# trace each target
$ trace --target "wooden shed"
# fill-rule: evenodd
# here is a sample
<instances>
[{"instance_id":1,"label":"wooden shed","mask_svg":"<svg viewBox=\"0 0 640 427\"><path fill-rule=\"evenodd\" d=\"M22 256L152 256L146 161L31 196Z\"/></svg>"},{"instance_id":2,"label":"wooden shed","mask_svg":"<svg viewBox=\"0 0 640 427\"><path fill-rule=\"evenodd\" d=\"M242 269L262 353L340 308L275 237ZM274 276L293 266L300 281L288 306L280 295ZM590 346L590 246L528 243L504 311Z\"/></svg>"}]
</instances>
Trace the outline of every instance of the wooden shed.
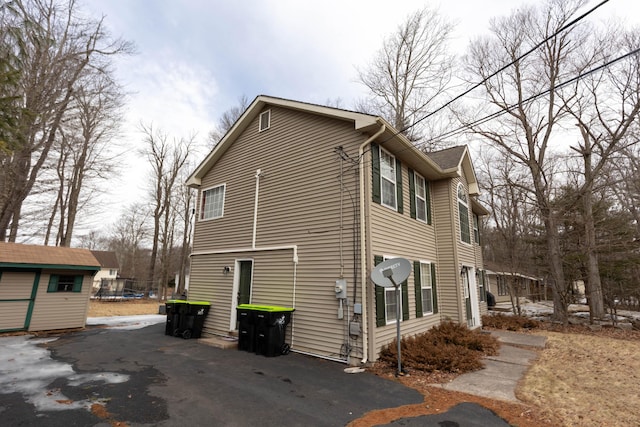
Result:
<instances>
[{"instance_id":1,"label":"wooden shed","mask_svg":"<svg viewBox=\"0 0 640 427\"><path fill-rule=\"evenodd\" d=\"M42 246L0 242L0 332L15 331L37 331L76 328L81 328L85 326L89 300L94 275L100 270L100 264L90 250L74 248Z\"/></svg>"}]
</instances>

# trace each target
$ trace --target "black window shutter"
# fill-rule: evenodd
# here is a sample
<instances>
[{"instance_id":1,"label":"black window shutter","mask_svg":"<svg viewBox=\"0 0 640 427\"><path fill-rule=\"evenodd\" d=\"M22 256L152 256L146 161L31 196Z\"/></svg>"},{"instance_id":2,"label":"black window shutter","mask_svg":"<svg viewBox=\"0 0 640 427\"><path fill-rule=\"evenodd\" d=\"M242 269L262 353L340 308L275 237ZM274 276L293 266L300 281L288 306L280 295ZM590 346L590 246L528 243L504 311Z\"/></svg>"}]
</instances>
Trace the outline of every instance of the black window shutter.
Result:
<instances>
[{"instance_id":1,"label":"black window shutter","mask_svg":"<svg viewBox=\"0 0 640 427\"><path fill-rule=\"evenodd\" d=\"M415 291L416 313L416 318L419 318L423 316L422 300L421 277L421 270L419 261L414 261L414 283Z\"/></svg>"},{"instance_id":2,"label":"black window shutter","mask_svg":"<svg viewBox=\"0 0 640 427\"><path fill-rule=\"evenodd\" d=\"M385 288L380 286L374 285L375 293L376 315L376 323L377 327L386 325L385 304ZM383 257L375 254L374 259L374 265L377 265L383 262Z\"/></svg>"},{"instance_id":3,"label":"black window shutter","mask_svg":"<svg viewBox=\"0 0 640 427\"><path fill-rule=\"evenodd\" d=\"M408 320L409 318L409 312L408 291L408 281L406 280L402 283L401 287L402 287L401 291L402 295L402 304L403 320Z\"/></svg>"},{"instance_id":4,"label":"black window shutter","mask_svg":"<svg viewBox=\"0 0 640 427\"><path fill-rule=\"evenodd\" d=\"M409 184L410 202L410 215L412 219L416 219L416 209L415 178L413 169L408 169Z\"/></svg>"},{"instance_id":5,"label":"black window shutter","mask_svg":"<svg viewBox=\"0 0 640 427\"><path fill-rule=\"evenodd\" d=\"M373 202L380 204L381 202L381 181L380 158L380 154L379 147L376 143L371 143L372 172L372 198Z\"/></svg>"},{"instance_id":6,"label":"black window shutter","mask_svg":"<svg viewBox=\"0 0 640 427\"><path fill-rule=\"evenodd\" d=\"M431 207L430 200L430 184L429 182L425 180L425 187L426 207L426 212L427 224L431 225L432 223Z\"/></svg>"},{"instance_id":7,"label":"black window shutter","mask_svg":"<svg viewBox=\"0 0 640 427\"><path fill-rule=\"evenodd\" d=\"M431 262L431 270L432 288L433 310L434 314L438 313L438 301L437 290L436 281L437 283L436 276L436 271L435 264Z\"/></svg>"},{"instance_id":8,"label":"black window shutter","mask_svg":"<svg viewBox=\"0 0 640 427\"><path fill-rule=\"evenodd\" d=\"M402 166L400 161L396 157L396 178L397 200L397 212L403 214L403 198L402 175Z\"/></svg>"}]
</instances>

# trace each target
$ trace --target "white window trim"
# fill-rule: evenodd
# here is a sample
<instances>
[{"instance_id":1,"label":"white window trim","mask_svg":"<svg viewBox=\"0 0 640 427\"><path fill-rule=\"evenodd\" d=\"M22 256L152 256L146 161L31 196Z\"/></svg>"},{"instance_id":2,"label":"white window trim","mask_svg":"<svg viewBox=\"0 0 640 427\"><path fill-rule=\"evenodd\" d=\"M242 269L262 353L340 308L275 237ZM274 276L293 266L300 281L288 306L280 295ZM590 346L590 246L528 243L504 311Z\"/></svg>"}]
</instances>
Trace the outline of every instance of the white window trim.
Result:
<instances>
[{"instance_id":1,"label":"white window trim","mask_svg":"<svg viewBox=\"0 0 640 427\"><path fill-rule=\"evenodd\" d=\"M396 167L396 159L394 155L380 147L380 199L381 205L397 211L398 199L397 181L396 178L397 174ZM393 171L392 181L384 176L382 172L383 156L383 152L391 158ZM393 184L393 193L395 205L390 205L385 203L383 179L384 180Z\"/></svg>"},{"instance_id":2,"label":"white window trim","mask_svg":"<svg viewBox=\"0 0 640 427\"><path fill-rule=\"evenodd\" d=\"M265 131L269 129L270 127L270 114L271 110L270 109L263 112L259 115L259 122L258 124L259 128L259 132ZM265 115L267 119L266 127L262 127L263 120L262 120Z\"/></svg>"},{"instance_id":3,"label":"white window trim","mask_svg":"<svg viewBox=\"0 0 640 427\"><path fill-rule=\"evenodd\" d=\"M458 204L458 215L459 237L460 242L465 245L472 246L474 241L474 237L472 235L473 231L471 221L469 221L469 216L470 212L469 205L469 197L467 193L466 188L459 182L456 192L456 200ZM463 240L461 219L461 214L459 206L460 202L466 207L467 211L467 222L469 230L469 242L466 242ZM459 189L462 188L466 200L462 200L459 196Z\"/></svg>"},{"instance_id":4,"label":"white window trim","mask_svg":"<svg viewBox=\"0 0 640 427\"><path fill-rule=\"evenodd\" d=\"M471 212L473 224L473 242L476 244L480 244L480 240L479 227L480 217L476 214L472 212Z\"/></svg>"},{"instance_id":5,"label":"white window trim","mask_svg":"<svg viewBox=\"0 0 640 427\"><path fill-rule=\"evenodd\" d=\"M427 223L428 214L427 209L427 199L426 201L427 193L426 188L427 184L427 180L419 174L414 173L414 190L415 194L416 214L416 219L422 222ZM418 217L418 207L419 202L423 205L424 209L425 218L423 219ZM423 186L424 194L418 195L418 188L417 180L420 179L423 181Z\"/></svg>"},{"instance_id":6,"label":"white window trim","mask_svg":"<svg viewBox=\"0 0 640 427\"><path fill-rule=\"evenodd\" d=\"M387 317L387 309L386 311L387 303L387 292L391 292L395 293L395 287L385 287L385 325L389 325L396 324L397 319L389 320ZM400 297L397 302L400 306L400 322L402 322L403 309L402 304L402 286L401 283L399 287L400 291ZM383 255L383 261L394 258L397 258L397 256Z\"/></svg>"},{"instance_id":7,"label":"white window trim","mask_svg":"<svg viewBox=\"0 0 640 427\"><path fill-rule=\"evenodd\" d=\"M202 190L200 198L200 208L198 216L198 221L208 221L218 219L224 217L224 213L226 196L226 183L221 184L209 187ZM224 188L223 189L222 208L221 212L219 216L213 216L209 218L203 218L204 210L204 206L203 199L205 192L215 189L220 187Z\"/></svg>"},{"instance_id":8,"label":"white window trim","mask_svg":"<svg viewBox=\"0 0 640 427\"><path fill-rule=\"evenodd\" d=\"M431 293L431 311L425 311L424 306L424 301L422 301L422 308L423 306L422 315L430 315L434 314L433 310L435 297L433 291L433 277L431 277L432 271L431 266L434 262L424 260L420 260L420 268L421 278L420 276L421 282L421 289L429 289ZM424 265L428 268L430 280L428 286L425 286L424 282L422 279L422 269ZM422 293L421 296L422 299Z\"/></svg>"}]
</instances>

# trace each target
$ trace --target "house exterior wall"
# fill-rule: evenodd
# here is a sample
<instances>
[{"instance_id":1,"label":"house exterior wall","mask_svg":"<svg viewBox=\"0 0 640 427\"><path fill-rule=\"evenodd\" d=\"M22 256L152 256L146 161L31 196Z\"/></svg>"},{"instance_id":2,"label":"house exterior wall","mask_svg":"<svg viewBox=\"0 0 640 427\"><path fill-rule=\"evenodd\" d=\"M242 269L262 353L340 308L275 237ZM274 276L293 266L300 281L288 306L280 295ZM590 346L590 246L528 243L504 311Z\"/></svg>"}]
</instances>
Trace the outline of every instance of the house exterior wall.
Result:
<instances>
[{"instance_id":1,"label":"house exterior wall","mask_svg":"<svg viewBox=\"0 0 640 427\"><path fill-rule=\"evenodd\" d=\"M436 219L433 213L433 205L434 201L431 184L429 193L432 215L432 220L431 224L412 218L410 214L409 173L406 164L401 164L403 211L402 213L380 204L374 203L371 197L371 191L367 191L367 200L369 204L370 250L372 256L378 256L401 257L413 262L427 261L436 264L436 275L437 281L436 290L439 295L442 291L442 283L436 240ZM441 319L440 312L417 317L416 310L415 277L413 269L407 280L408 292L409 318L401 320L401 335L413 335L423 332L440 323ZM379 327L373 320L370 324L373 351L370 358L375 359L381 348L395 339L397 334L395 322ZM374 283L369 280L369 319L375 319L375 312L376 304ZM368 177L370 190L372 177L369 172ZM439 297L437 303L439 308L441 299ZM373 268L373 262L369 269Z\"/></svg>"},{"instance_id":2,"label":"house exterior wall","mask_svg":"<svg viewBox=\"0 0 640 427\"><path fill-rule=\"evenodd\" d=\"M355 277L359 256L356 235L358 204L353 164L340 160L334 149L340 146L352 158L357 158L357 146L365 140L365 136L355 132L351 123L271 106L271 121L269 130L258 132L258 117L253 121L202 179L198 200L200 204L202 190L225 183L224 217L211 220L197 220L195 225L189 298L209 300L213 304L203 330L207 334L228 334L230 329L231 303L234 273L223 276L222 270L225 265L234 267L236 259L252 259L254 263L251 303L292 306L296 308L288 333L294 332L292 349L338 359L345 342L353 347L352 356L359 356L362 352L357 343L346 336L347 320L353 318L352 306L345 307L344 319L337 319L339 303L334 293L335 281L343 276L347 281L349 301L360 301L359 276ZM257 169L261 170L255 240L253 249L253 227ZM297 247L298 263L293 262L293 245ZM272 247L287 247L280 251Z\"/></svg>"},{"instance_id":3,"label":"house exterior wall","mask_svg":"<svg viewBox=\"0 0 640 427\"><path fill-rule=\"evenodd\" d=\"M91 292L93 281L93 277L89 274L76 270L72 271L56 270L44 270L41 274L30 324L28 330L33 331L63 329L72 328L81 328L85 326L88 309L89 299ZM83 275L83 279L81 292L47 292L48 285L51 274Z\"/></svg>"},{"instance_id":4,"label":"house exterior wall","mask_svg":"<svg viewBox=\"0 0 640 427\"><path fill-rule=\"evenodd\" d=\"M406 163L401 165L403 214L372 201L371 147L366 147L363 162L366 269L360 272L360 224L358 147L370 136L354 131L354 123L269 105L262 111L271 110L271 120L269 130L258 132L259 114L217 159L213 167L201 177L193 245L189 299L210 301L213 305L204 325L204 334L228 335L235 327L231 322L235 305L234 284L237 260L253 260L252 304L293 306L296 310L288 332L293 350L345 361L347 348L352 359L364 356L364 338L349 336L349 321L366 322L368 359L375 360L381 347L395 339L396 323L376 327L376 287L368 277L376 256L402 257L412 261L426 261L436 264L438 313L418 316L416 312L415 278L413 270L408 279L408 299L409 317L401 323L402 335L411 335L426 331L446 318L463 323L466 317L460 277L460 261L473 268L483 264L473 243L462 249L459 240L456 191L457 179L444 179L430 182L432 224L426 224L410 217L409 173ZM224 216L216 219L204 220L199 218L202 192L219 185L225 185ZM344 307L344 319L338 319L339 302L334 293L335 281L342 278L347 280L348 302ZM363 303L362 280L365 276L365 315L354 314L353 303ZM258 206L254 233L254 210L257 193ZM338 155L337 147L341 147L343 154ZM223 273L226 265L231 271Z\"/></svg>"}]
</instances>

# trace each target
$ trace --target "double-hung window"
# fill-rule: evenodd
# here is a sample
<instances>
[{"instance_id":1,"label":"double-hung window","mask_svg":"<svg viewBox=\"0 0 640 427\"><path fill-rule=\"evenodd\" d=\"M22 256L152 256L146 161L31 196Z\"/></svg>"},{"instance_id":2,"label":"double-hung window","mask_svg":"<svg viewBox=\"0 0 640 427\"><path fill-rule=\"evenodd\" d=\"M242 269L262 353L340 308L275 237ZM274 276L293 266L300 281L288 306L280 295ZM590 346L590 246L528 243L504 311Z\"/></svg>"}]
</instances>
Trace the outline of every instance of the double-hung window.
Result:
<instances>
[{"instance_id":1,"label":"double-hung window","mask_svg":"<svg viewBox=\"0 0 640 427\"><path fill-rule=\"evenodd\" d=\"M395 287L387 287L375 286L376 326L383 326L396 323L398 321L397 310L400 309L400 321L409 319L408 286L408 281L406 280L399 285L400 291L400 297L399 299ZM382 256L376 255L374 258L374 265L378 265L385 260L395 257L387 256Z\"/></svg>"},{"instance_id":2,"label":"double-hung window","mask_svg":"<svg viewBox=\"0 0 640 427\"><path fill-rule=\"evenodd\" d=\"M384 150L380 149L380 154L381 189L381 204L395 210L397 209L396 190L396 164L395 157Z\"/></svg>"},{"instance_id":3,"label":"double-hung window","mask_svg":"<svg viewBox=\"0 0 640 427\"><path fill-rule=\"evenodd\" d=\"M431 264L429 263L421 262L420 265L421 296L422 306L422 314L429 314L433 313L433 288L432 284L433 282L431 273Z\"/></svg>"},{"instance_id":4,"label":"double-hung window","mask_svg":"<svg viewBox=\"0 0 640 427\"><path fill-rule=\"evenodd\" d=\"M224 202L226 185L222 184L202 191L202 196L200 212L200 219L203 220L219 218L223 216L224 210Z\"/></svg>"},{"instance_id":5,"label":"double-hung window","mask_svg":"<svg viewBox=\"0 0 640 427\"><path fill-rule=\"evenodd\" d=\"M457 189L458 205L459 222L460 232L460 239L462 242L470 244L471 242L469 218L469 212L467 195L463 186L459 184Z\"/></svg>"},{"instance_id":6,"label":"double-hung window","mask_svg":"<svg viewBox=\"0 0 640 427\"><path fill-rule=\"evenodd\" d=\"M422 221L427 222L427 205L426 184L425 179L419 175L415 174L415 192L416 214L416 218Z\"/></svg>"},{"instance_id":7,"label":"double-hung window","mask_svg":"<svg viewBox=\"0 0 640 427\"><path fill-rule=\"evenodd\" d=\"M477 214L473 214L473 224L474 236L474 240L476 244L480 244L480 240L479 223L479 218Z\"/></svg>"}]
</instances>

